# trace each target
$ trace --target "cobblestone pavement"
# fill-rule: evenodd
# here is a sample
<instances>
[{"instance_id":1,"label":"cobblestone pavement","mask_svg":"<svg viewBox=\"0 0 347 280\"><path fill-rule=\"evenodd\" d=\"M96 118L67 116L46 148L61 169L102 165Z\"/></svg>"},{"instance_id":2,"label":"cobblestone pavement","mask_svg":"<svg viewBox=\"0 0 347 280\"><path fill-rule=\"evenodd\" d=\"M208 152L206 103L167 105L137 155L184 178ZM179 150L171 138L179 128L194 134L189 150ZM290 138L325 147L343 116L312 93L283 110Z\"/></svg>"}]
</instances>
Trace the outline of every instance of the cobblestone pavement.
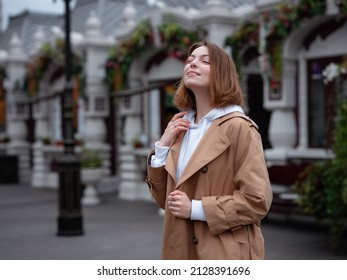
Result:
<instances>
[{"instance_id":1,"label":"cobblestone pavement","mask_svg":"<svg viewBox=\"0 0 347 280\"><path fill-rule=\"evenodd\" d=\"M115 193L101 195L101 204L94 206L84 206L82 211L84 235L65 237L56 235L58 210L57 191L50 189L39 189L21 185L0 185L0 260L117 260L153 260L160 259L162 227L163 218L158 213L158 208L153 202L141 201L128 201L119 199ZM326 228L299 223L290 223L285 220L271 218L262 224L263 232L266 244L266 260L330 260L347 259L347 255L336 255L331 252L328 233Z\"/></svg>"}]
</instances>

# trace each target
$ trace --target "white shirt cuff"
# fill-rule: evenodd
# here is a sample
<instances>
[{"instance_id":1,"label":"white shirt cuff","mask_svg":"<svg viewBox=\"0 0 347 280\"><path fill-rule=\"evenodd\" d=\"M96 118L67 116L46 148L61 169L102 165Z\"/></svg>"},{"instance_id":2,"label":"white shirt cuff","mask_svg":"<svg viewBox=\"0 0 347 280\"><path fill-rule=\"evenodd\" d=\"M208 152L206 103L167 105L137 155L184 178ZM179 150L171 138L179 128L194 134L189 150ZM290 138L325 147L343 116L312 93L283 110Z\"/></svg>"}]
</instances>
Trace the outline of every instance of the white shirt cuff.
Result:
<instances>
[{"instance_id":1,"label":"white shirt cuff","mask_svg":"<svg viewBox=\"0 0 347 280\"><path fill-rule=\"evenodd\" d=\"M160 167L165 165L167 156L169 149L169 147L158 146L158 141L156 142L155 143L155 153L151 158L151 166L154 167Z\"/></svg>"},{"instance_id":2,"label":"white shirt cuff","mask_svg":"<svg viewBox=\"0 0 347 280\"><path fill-rule=\"evenodd\" d=\"M201 200L192 200L192 207L191 216L191 220L195 220L206 221L206 219L203 208Z\"/></svg>"}]
</instances>

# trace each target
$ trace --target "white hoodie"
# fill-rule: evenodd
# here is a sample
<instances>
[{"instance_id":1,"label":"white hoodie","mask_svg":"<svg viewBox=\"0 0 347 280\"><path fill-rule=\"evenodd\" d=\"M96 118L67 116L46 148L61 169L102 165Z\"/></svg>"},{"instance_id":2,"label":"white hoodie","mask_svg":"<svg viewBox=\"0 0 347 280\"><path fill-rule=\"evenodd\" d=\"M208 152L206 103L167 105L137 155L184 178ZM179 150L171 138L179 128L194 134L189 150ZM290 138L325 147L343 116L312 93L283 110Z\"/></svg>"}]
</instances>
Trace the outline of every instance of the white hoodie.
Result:
<instances>
[{"instance_id":1,"label":"white hoodie","mask_svg":"<svg viewBox=\"0 0 347 280\"><path fill-rule=\"evenodd\" d=\"M189 128L186 132L182 142L177 166L176 175L176 182L179 179L190 158L203 136L214 120L223 116L229 114L233 112L239 112L244 113L243 109L237 105L230 105L223 108L214 108L201 119L198 124L194 124L194 120L196 112L192 110L188 111L188 112L183 118L188 120L191 124ZM160 167L165 165L169 147L158 146L157 141L155 144L155 153L151 159L151 167ZM204 215L201 201L192 200L192 209L191 220L206 220Z\"/></svg>"}]
</instances>

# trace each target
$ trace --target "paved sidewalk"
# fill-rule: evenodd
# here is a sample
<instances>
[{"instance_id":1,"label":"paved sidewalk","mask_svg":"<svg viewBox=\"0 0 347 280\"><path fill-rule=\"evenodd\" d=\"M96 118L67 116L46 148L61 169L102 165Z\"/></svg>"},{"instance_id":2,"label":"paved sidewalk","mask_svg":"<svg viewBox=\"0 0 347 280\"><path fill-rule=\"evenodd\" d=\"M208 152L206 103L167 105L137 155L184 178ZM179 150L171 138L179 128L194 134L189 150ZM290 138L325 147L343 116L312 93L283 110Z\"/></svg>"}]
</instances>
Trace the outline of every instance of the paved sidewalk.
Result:
<instances>
[{"instance_id":1,"label":"paved sidewalk","mask_svg":"<svg viewBox=\"0 0 347 280\"><path fill-rule=\"evenodd\" d=\"M116 193L101 195L101 205L83 207L84 235L68 237L56 236L57 226L56 220L58 213L57 191L48 189L35 189L28 186L14 185L0 185L0 260L75 260L106 260L127 259L131 260L160 259L162 227L163 218L159 215L157 206L153 202L119 200ZM316 260L325 259L330 260L347 259L347 255L334 255L330 249L328 230L323 228L277 221L271 219L263 223L262 227L266 244L266 259L273 260L303 260L307 259Z\"/></svg>"}]
</instances>

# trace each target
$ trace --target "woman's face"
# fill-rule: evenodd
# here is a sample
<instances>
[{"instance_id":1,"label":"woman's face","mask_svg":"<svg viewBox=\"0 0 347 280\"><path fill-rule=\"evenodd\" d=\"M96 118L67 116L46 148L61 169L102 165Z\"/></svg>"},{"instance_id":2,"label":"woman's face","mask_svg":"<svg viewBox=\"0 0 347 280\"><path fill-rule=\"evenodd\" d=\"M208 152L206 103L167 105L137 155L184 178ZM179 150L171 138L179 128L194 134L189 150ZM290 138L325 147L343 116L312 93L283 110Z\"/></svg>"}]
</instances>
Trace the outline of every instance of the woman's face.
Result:
<instances>
[{"instance_id":1,"label":"woman's face","mask_svg":"<svg viewBox=\"0 0 347 280\"><path fill-rule=\"evenodd\" d=\"M193 91L200 90L205 89L203 90L208 90L209 86L210 78L210 63L208 49L206 46L202 46L195 49L187 59L184 69L184 83L186 87Z\"/></svg>"}]
</instances>

